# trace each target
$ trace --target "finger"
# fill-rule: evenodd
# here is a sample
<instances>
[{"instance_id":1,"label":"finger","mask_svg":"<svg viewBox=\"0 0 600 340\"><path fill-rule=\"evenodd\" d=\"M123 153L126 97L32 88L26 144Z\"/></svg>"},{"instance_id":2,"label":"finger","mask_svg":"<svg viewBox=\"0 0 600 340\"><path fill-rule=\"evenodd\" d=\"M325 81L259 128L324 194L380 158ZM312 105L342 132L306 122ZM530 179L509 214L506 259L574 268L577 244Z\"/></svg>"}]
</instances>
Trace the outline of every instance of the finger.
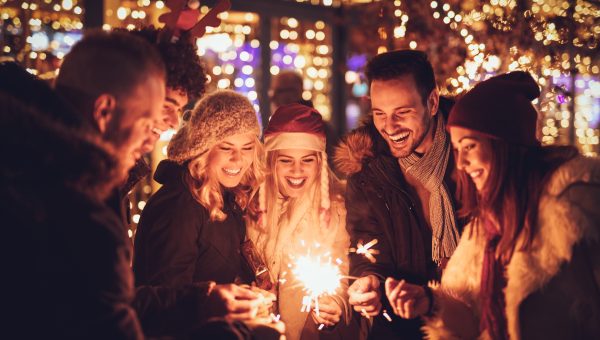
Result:
<instances>
[{"instance_id":1,"label":"finger","mask_svg":"<svg viewBox=\"0 0 600 340\"><path fill-rule=\"evenodd\" d=\"M386 294L388 294L389 295L392 290L398 285L398 281L393 278L389 277L388 277L385 282L385 288Z\"/></svg>"},{"instance_id":2,"label":"finger","mask_svg":"<svg viewBox=\"0 0 600 340\"><path fill-rule=\"evenodd\" d=\"M395 301L400 295L403 291L403 285L399 283L391 290L387 296L389 301Z\"/></svg>"},{"instance_id":3,"label":"finger","mask_svg":"<svg viewBox=\"0 0 600 340\"><path fill-rule=\"evenodd\" d=\"M256 317L257 311L256 309L245 312L239 313L230 313L226 315L226 319L231 320L241 320L241 321L254 319Z\"/></svg>"},{"instance_id":4,"label":"finger","mask_svg":"<svg viewBox=\"0 0 600 340\"><path fill-rule=\"evenodd\" d=\"M228 301L227 305L227 309L229 313L242 313L250 311L254 309L258 309L259 303L261 302L257 299L253 300L232 300Z\"/></svg>"},{"instance_id":5,"label":"finger","mask_svg":"<svg viewBox=\"0 0 600 340\"><path fill-rule=\"evenodd\" d=\"M379 296L378 292L374 291L369 292L360 294L356 294L352 297L355 302L355 304L369 304L379 300Z\"/></svg>"},{"instance_id":6,"label":"finger","mask_svg":"<svg viewBox=\"0 0 600 340\"><path fill-rule=\"evenodd\" d=\"M321 319L320 323L326 323L330 325L338 323L340 321L340 317L338 315L321 312L317 316L315 312L315 317Z\"/></svg>"},{"instance_id":7,"label":"finger","mask_svg":"<svg viewBox=\"0 0 600 340\"><path fill-rule=\"evenodd\" d=\"M237 300L247 299L250 300L259 298L259 294L249 289L244 288L236 285L233 285L233 287L232 291Z\"/></svg>"}]
</instances>

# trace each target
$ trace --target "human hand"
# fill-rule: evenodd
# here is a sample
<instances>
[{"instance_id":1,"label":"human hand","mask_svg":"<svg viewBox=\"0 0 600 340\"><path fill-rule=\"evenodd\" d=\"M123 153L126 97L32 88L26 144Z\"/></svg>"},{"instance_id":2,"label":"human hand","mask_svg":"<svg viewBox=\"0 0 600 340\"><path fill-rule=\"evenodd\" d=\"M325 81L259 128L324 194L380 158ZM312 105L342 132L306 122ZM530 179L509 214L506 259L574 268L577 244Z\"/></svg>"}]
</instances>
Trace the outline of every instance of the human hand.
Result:
<instances>
[{"instance_id":1,"label":"human hand","mask_svg":"<svg viewBox=\"0 0 600 340\"><path fill-rule=\"evenodd\" d=\"M333 326L338 323L341 319L342 309L340 305L330 296L323 296L318 298L319 314L316 313L316 306L313 301L311 305L312 312L312 316L315 322L319 324L323 324L326 326Z\"/></svg>"},{"instance_id":2,"label":"human hand","mask_svg":"<svg viewBox=\"0 0 600 340\"><path fill-rule=\"evenodd\" d=\"M408 283L404 280L397 281L391 277L386 279L385 286L386 295L395 314L403 318L408 319L414 318L422 315L426 313L429 307L430 301L423 286Z\"/></svg>"},{"instance_id":3,"label":"human hand","mask_svg":"<svg viewBox=\"0 0 600 340\"><path fill-rule=\"evenodd\" d=\"M374 316L378 315L381 309L381 299L379 291L380 281L376 276L372 275L361 277L353 282L351 286L348 288L349 302L353 306L354 310L366 316Z\"/></svg>"},{"instance_id":4,"label":"human hand","mask_svg":"<svg viewBox=\"0 0 600 340\"><path fill-rule=\"evenodd\" d=\"M251 290L234 284L225 284L221 285L215 285L209 293L207 304L211 314L218 317L223 317L230 320L246 320L253 319L257 314L259 306L262 303L259 295Z\"/></svg>"}]
</instances>

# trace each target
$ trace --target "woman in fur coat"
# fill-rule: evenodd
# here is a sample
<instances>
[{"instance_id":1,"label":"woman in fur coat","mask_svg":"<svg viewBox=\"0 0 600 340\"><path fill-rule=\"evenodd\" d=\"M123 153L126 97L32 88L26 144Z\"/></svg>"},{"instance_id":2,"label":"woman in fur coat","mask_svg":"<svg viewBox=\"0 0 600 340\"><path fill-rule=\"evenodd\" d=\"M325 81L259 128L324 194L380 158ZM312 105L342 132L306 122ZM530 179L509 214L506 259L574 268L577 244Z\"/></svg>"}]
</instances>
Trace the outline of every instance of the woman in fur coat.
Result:
<instances>
[{"instance_id":1,"label":"woman in fur coat","mask_svg":"<svg viewBox=\"0 0 600 340\"><path fill-rule=\"evenodd\" d=\"M479 84L457 102L450 115L448 124L462 179L459 183L463 212L471 217L471 221L463 233L462 238L443 275L441 285L432 289L387 279L386 292L398 315L409 318L425 314L427 335L432 339L600 339L600 220L600 161L596 158L581 157L570 147L541 147L535 137L537 113L530 101L540 96L539 87L527 72L514 72L492 78Z\"/></svg>"},{"instance_id":2,"label":"woman in fur coat","mask_svg":"<svg viewBox=\"0 0 600 340\"><path fill-rule=\"evenodd\" d=\"M346 295L347 281L343 280L336 294L318 298L319 312L302 310L304 292L290 266L299 256L307 255L308 249L314 254L322 251L329 252L333 263L338 259L342 261L340 266L342 275L348 274L347 250L349 246L349 237L345 228L345 211L341 185L328 167L325 146L324 125L320 114L312 108L299 104L290 104L281 107L274 113L265 132L265 149L267 153L267 173L265 184L261 186L259 193L260 216L249 223L248 233L268 268L277 298L277 310L286 326L286 338L290 340L319 338L318 327L323 324L324 331L342 328L349 322L351 314Z\"/></svg>"}]
</instances>

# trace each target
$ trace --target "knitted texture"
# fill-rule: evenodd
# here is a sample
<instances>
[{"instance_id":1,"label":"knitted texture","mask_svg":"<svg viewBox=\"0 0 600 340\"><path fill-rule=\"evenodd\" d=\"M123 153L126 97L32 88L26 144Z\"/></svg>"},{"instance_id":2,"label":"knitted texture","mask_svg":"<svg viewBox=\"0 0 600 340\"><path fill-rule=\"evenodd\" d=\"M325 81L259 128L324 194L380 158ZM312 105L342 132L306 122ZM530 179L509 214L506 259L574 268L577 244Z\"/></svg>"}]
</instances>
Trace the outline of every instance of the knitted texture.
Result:
<instances>
[{"instance_id":1,"label":"knitted texture","mask_svg":"<svg viewBox=\"0 0 600 340\"><path fill-rule=\"evenodd\" d=\"M540 94L538 85L529 73L522 71L517 71L499 75L486 80L478 84L466 94L459 98L451 110L448 120L447 127L456 126L479 132L490 137L504 140L511 143L534 146L539 144L536 138L537 112L531 101L537 98Z\"/></svg>"},{"instance_id":2,"label":"knitted texture","mask_svg":"<svg viewBox=\"0 0 600 340\"><path fill-rule=\"evenodd\" d=\"M197 157L209 150L222 140L233 135L251 132L257 136L261 134L255 110L247 98L242 95L230 90L221 90L208 95L198 102L189 119L169 143L167 151L168 158L180 164Z\"/></svg>"}]
</instances>

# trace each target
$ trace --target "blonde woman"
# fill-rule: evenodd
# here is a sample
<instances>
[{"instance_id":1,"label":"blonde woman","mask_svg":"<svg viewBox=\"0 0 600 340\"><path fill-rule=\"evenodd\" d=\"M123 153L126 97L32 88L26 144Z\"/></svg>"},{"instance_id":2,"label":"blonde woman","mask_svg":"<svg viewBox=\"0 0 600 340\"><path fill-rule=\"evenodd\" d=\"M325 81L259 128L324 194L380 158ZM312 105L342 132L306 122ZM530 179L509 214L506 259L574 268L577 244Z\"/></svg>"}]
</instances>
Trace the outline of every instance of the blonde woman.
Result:
<instances>
[{"instance_id":1,"label":"blonde woman","mask_svg":"<svg viewBox=\"0 0 600 340\"><path fill-rule=\"evenodd\" d=\"M281 106L273 115L265 132L265 150L267 154L267 177L259 193L260 217L249 224L249 235L264 259L274 283L277 300L276 308L286 326L286 336L287 340L318 338L321 332L316 329L323 323L324 331L342 329L349 323L351 314L345 294L347 284L344 280L338 294L319 299L319 315L313 310L308 313L301 311L304 292L288 265L296 258L306 254L309 247L316 251L330 252L334 261L337 257L342 260L342 273L347 275L348 265L346 252L349 246L349 238L345 228L345 213L342 187L327 165L324 128L321 116L315 109L299 104ZM320 249L314 249L317 242Z\"/></svg>"},{"instance_id":2,"label":"blonde woman","mask_svg":"<svg viewBox=\"0 0 600 340\"><path fill-rule=\"evenodd\" d=\"M258 138L260 131L255 112L250 102L243 96L231 91L218 91L203 98L195 107L189 120L174 137L168 146L168 159L161 162L157 169L155 178L163 187L151 197L143 211L136 235L133 268L137 285L164 286L179 287L209 281L219 284L250 283L256 278L240 254L240 246L246 237L243 215L249 200L263 177L262 145ZM242 319L252 318L256 305L245 303L235 304L235 300L251 300L257 297L253 292L235 285L228 285L225 292L220 292L221 299L233 301L227 307L235 306L229 315Z\"/></svg>"}]
</instances>

